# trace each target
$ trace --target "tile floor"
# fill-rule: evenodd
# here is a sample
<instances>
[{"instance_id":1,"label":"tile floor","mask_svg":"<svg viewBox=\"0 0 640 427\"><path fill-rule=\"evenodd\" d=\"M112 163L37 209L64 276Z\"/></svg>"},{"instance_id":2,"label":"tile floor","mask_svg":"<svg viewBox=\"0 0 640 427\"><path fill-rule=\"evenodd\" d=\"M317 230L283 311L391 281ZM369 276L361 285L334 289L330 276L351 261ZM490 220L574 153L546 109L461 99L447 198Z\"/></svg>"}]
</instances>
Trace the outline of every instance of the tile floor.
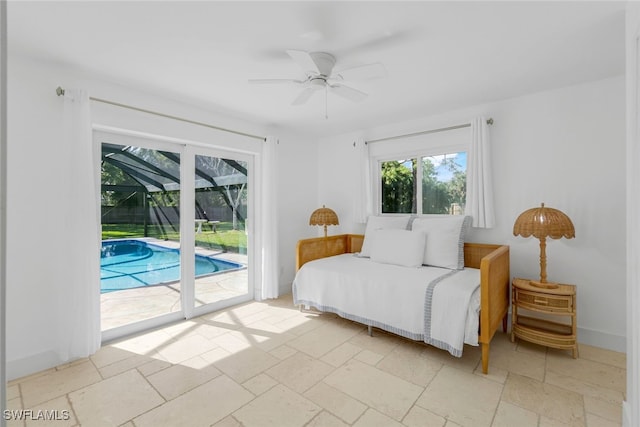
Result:
<instances>
[{"instance_id":1,"label":"tile floor","mask_svg":"<svg viewBox=\"0 0 640 427\"><path fill-rule=\"evenodd\" d=\"M466 346L463 358L454 358L445 352L375 330L371 338L364 327L330 314L318 315L302 313L293 307L290 294L269 302L253 302L166 327L104 346L94 356L10 382L8 390L9 408L54 411L68 419L49 422L40 420L10 421L8 426L215 426L327 426L440 426L549 427L572 426L604 427L621 425L621 406L625 390L625 355L581 344L579 359L573 360L568 352L552 350L523 342L513 345L505 334L497 334L492 344L489 376L481 374L479 348Z\"/></svg>"}]
</instances>

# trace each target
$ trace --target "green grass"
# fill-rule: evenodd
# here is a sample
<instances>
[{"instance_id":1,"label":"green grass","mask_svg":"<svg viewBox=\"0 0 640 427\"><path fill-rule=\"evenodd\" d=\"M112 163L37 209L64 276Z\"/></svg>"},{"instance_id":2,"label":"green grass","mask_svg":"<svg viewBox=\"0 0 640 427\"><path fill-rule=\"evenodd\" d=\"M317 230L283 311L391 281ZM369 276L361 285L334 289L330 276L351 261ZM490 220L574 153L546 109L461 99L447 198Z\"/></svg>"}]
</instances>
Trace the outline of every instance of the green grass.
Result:
<instances>
[{"instance_id":1,"label":"green grass","mask_svg":"<svg viewBox=\"0 0 640 427\"><path fill-rule=\"evenodd\" d=\"M213 232L208 225L203 225L203 229L201 233L196 233L196 246L207 248L226 250L227 252L246 253L247 243L247 237L244 230L233 230L230 222L220 222L216 228L216 232ZM144 226L135 224L102 224L102 240L118 238L135 238L144 237ZM148 237L152 237L163 240L179 241L179 232L175 231L170 227L161 228L160 226L148 226Z\"/></svg>"}]
</instances>

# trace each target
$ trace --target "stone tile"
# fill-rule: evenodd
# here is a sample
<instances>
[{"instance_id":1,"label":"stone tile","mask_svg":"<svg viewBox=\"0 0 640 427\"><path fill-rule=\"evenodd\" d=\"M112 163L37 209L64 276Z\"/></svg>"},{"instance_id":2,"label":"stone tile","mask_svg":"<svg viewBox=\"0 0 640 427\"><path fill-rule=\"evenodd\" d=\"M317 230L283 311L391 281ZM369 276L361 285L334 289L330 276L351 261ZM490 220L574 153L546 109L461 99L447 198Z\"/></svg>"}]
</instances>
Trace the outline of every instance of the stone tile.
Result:
<instances>
[{"instance_id":1,"label":"stone tile","mask_svg":"<svg viewBox=\"0 0 640 427\"><path fill-rule=\"evenodd\" d=\"M353 426L356 427L404 427L400 423L386 415L379 412L375 410L370 408L365 413Z\"/></svg>"},{"instance_id":2,"label":"stone tile","mask_svg":"<svg viewBox=\"0 0 640 427\"><path fill-rule=\"evenodd\" d=\"M200 357L207 361L211 363L215 363L226 359L232 357L232 353L220 347L217 347L213 349L201 354Z\"/></svg>"},{"instance_id":3,"label":"stone tile","mask_svg":"<svg viewBox=\"0 0 640 427\"><path fill-rule=\"evenodd\" d=\"M515 351L519 352L542 357L545 357L549 349L548 347L527 341L526 340L516 339L517 345Z\"/></svg>"},{"instance_id":4,"label":"stone tile","mask_svg":"<svg viewBox=\"0 0 640 427\"><path fill-rule=\"evenodd\" d=\"M269 351L283 345L296 338L296 335L286 332L275 326L265 322L259 321L238 330L230 333L245 340L253 346L255 346L265 351Z\"/></svg>"},{"instance_id":5,"label":"stone tile","mask_svg":"<svg viewBox=\"0 0 640 427\"><path fill-rule=\"evenodd\" d=\"M383 355L373 352L369 350L363 350L354 357L354 359L370 365L374 366L383 359Z\"/></svg>"},{"instance_id":6,"label":"stone tile","mask_svg":"<svg viewBox=\"0 0 640 427\"><path fill-rule=\"evenodd\" d=\"M233 416L229 416L212 425L211 427L242 427L242 426Z\"/></svg>"},{"instance_id":7,"label":"stone tile","mask_svg":"<svg viewBox=\"0 0 640 427\"><path fill-rule=\"evenodd\" d=\"M489 373L495 368L502 369L516 374L529 377L541 381L544 379L545 371L545 354L537 352L507 351L496 351L490 353L489 364Z\"/></svg>"},{"instance_id":8,"label":"stone tile","mask_svg":"<svg viewBox=\"0 0 640 427\"><path fill-rule=\"evenodd\" d=\"M501 384L505 383L509 372L504 369L494 367L490 368L487 374L484 374L482 370L482 364L480 363L476 368L473 373L483 378L491 380Z\"/></svg>"},{"instance_id":9,"label":"stone tile","mask_svg":"<svg viewBox=\"0 0 640 427\"><path fill-rule=\"evenodd\" d=\"M13 398L15 399L8 400L6 404L6 410L10 411L9 413L9 420L7 420L6 425L8 427L25 427L25 423L24 418L20 415L11 415L15 413L11 411L18 411L24 409L20 398ZM17 414L21 414L19 411Z\"/></svg>"},{"instance_id":10,"label":"stone tile","mask_svg":"<svg viewBox=\"0 0 640 427\"><path fill-rule=\"evenodd\" d=\"M596 415L599 417L615 422L621 425L622 423L622 404L612 404L597 398L588 396L584 396L584 404L587 415L592 414Z\"/></svg>"},{"instance_id":11,"label":"stone tile","mask_svg":"<svg viewBox=\"0 0 640 427\"><path fill-rule=\"evenodd\" d=\"M326 411L321 411L318 415L309 422L305 427L348 427L348 424L345 423L337 417Z\"/></svg>"},{"instance_id":12,"label":"stone tile","mask_svg":"<svg viewBox=\"0 0 640 427\"><path fill-rule=\"evenodd\" d=\"M568 390L581 394L585 397L590 397L599 399L609 403L621 405L624 399L624 396L622 392L602 387L576 379L576 378L551 371L547 371L545 379L545 382L559 387Z\"/></svg>"},{"instance_id":13,"label":"stone tile","mask_svg":"<svg viewBox=\"0 0 640 427\"><path fill-rule=\"evenodd\" d=\"M114 348L127 351L134 354L146 355L150 356L156 354L158 350L166 346L173 341L171 336L162 329L159 329L151 331L118 341L109 346Z\"/></svg>"},{"instance_id":14,"label":"stone tile","mask_svg":"<svg viewBox=\"0 0 640 427\"><path fill-rule=\"evenodd\" d=\"M7 385L6 390L6 399L9 400L20 397L20 391L19 384L14 384L10 385Z\"/></svg>"},{"instance_id":15,"label":"stone tile","mask_svg":"<svg viewBox=\"0 0 640 427\"><path fill-rule=\"evenodd\" d=\"M432 380L438 371L442 368L443 364L425 357L425 351L424 346L409 346L399 345L384 357L384 359L375 366L379 369L389 373L405 380L424 387Z\"/></svg>"},{"instance_id":16,"label":"stone tile","mask_svg":"<svg viewBox=\"0 0 640 427\"><path fill-rule=\"evenodd\" d=\"M297 350L293 349L293 348L286 345L282 345L271 350L269 352L272 356L276 357L279 359L283 360L291 356L296 353L297 353Z\"/></svg>"},{"instance_id":17,"label":"stone tile","mask_svg":"<svg viewBox=\"0 0 640 427\"><path fill-rule=\"evenodd\" d=\"M587 427L620 427L622 423L612 421L598 416L594 414L587 413Z\"/></svg>"},{"instance_id":18,"label":"stone tile","mask_svg":"<svg viewBox=\"0 0 640 427\"><path fill-rule=\"evenodd\" d=\"M195 333L205 338L209 339L213 339L219 336L232 331L228 327L224 327L213 324L211 324L206 320L193 319L199 324L194 330Z\"/></svg>"},{"instance_id":19,"label":"stone tile","mask_svg":"<svg viewBox=\"0 0 640 427\"><path fill-rule=\"evenodd\" d=\"M288 342L288 345L313 357L319 358L348 340L359 333L363 327L359 327L352 324L336 324L332 322L326 322L325 324L295 339Z\"/></svg>"},{"instance_id":20,"label":"stone tile","mask_svg":"<svg viewBox=\"0 0 640 427\"><path fill-rule=\"evenodd\" d=\"M253 395L228 377L222 375L152 410L141 415L133 420L136 427L177 426L208 427L223 419L253 399Z\"/></svg>"},{"instance_id":21,"label":"stone tile","mask_svg":"<svg viewBox=\"0 0 640 427\"><path fill-rule=\"evenodd\" d=\"M38 418L26 420L26 427L69 427L77 425L78 422L66 396L62 396L47 402L45 402L30 408L35 413L44 415Z\"/></svg>"},{"instance_id":22,"label":"stone tile","mask_svg":"<svg viewBox=\"0 0 640 427\"><path fill-rule=\"evenodd\" d=\"M238 353L252 347L252 344L243 334L239 333L234 333L237 331L232 331L225 334L219 336L211 340L216 345L224 349L232 354Z\"/></svg>"},{"instance_id":23,"label":"stone tile","mask_svg":"<svg viewBox=\"0 0 640 427\"><path fill-rule=\"evenodd\" d=\"M222 374L219 370L212 365L199 369L182 365L174 365L168 368L147 376L147 379L152 385L162 396L166 400L170 400L205 383Z\"/></svg>"},{"instance_id":24,"label":"stone tile","mask_svg":"<svg viewBox=\"0 0 640 427\"><path fill-rule=\"evenodd\" d=\"M275 325L283 330L293 334L299 336L303 335L321 326L321 322L317 322L315 318L319 315L304 314L300 313L298 316L293 316L289 318L275 324Z\"/></svg>"},{"instance_id":25,"label":"stone tile","mask_svg":"<svg viewBox=\"0 0 640 427\"><path fill-rule=\"evenodd\" d=\"M108 426L119 425L163 403L164 399L155 391L138 371L131 370L123 373L69 394L70 400L80 424L95 426Z\"/></svg>"},{"instance_id":26,"label":"stone tile","mask_svg":"<svg viewBox=\"0 0 640 427\"><path fill-rule=\"evenodd\" d=\"M242 383L280 362L280 360L265 352L259 349L252 348L248 348L229 357L224 358L215 362L215 366L238 383ZM206 358L207 355L202 356Z\"/></svg>"},{"instance_id":27,"label":"stone tile","mask_svg":"<svg viewBox=\"0 0 640 427\"><path fill-rule=\"evenodd\" d=\"M320 381L331 372L333 371L333 367L317 359L315 359L303 353L299 352L281 362L266 371L267 374L298 393L302 393Z\"/></svg>"},{"instance_id":28,"label":"stone tile","mask_svg":"<svg viewBox=\"0 0 640 427\"><path fill-rule=\"evenodd\" d=\"M108 378L138 367L146 364L153 361L154 359L144 355L133 355L133 356L110 364L103 367L99 368L99 372L103 378Z\"/></svg>"},{"instance_id":29,"label":"stone tile","mask_svg":"<svg viewBox=\"0 0 640 427\"><path fill-rule=\"evenodd\" d=\"M542 415L540 417L539 427L570 427L570 425L553 419L548 418ZM596 427L600 427L598 426L593 426Z\"/></svg>"},{"instance_id":30,"label":"stone tile","mask_svg":"<svg viewBox=\"0 0 640 427\"><path fill-rule=\"evenodd\" d=\"M49 370L46 374L34 376L20 383L23 403L26 408L30 408L40 403L48 401L68 393L98 382L102 380L101 376L91 361L87 360L82 363L67 368L62 370Z\"/></svg>"},{"instance_id":31,"label":"stone tile","mask_svg":"<svg viewBox=\"0 0 640 427\"><path fill-rule=\"evenodd\" d=\"M443 427L447 421L446 419L416 405L414 405L406 416L403 420L403 424L409 427Z\"/></svg>"},{"instance_id":32,"label":"stone tile","mask_svg":"<svg viewBox=\"0 0 640 427\"><path fill-rule=\"evenodd\" d=\"M367 406L346 394L330 386L323 382L320 382L305 393L304 396L346 422L351 424L357 420L366 410Z\"/></svg>"},{"instance_id":33,"label":"stone tile","mask_svg":"<svg viewBox=\"0 0 640 427\"><path fill-rule=\"evenodd\" d=\"M396 420L400 420L404 417L423 390L423 388L358 361L350 361L325 378L324 382L366 404L371 407Z\"/></svg>"},{"instance_id":34,"label":"stone tile","mask_svg":"<svg viewBox=\"0 0 640 427\"><path fill-rule=\"evenodd\" d=\"M506 402L502 401L498 406L493 422L490 427L511 427L515 426L522 427L538 427L538 415L534 412L527 410Z\"/></svg>"},{"instance_id":35,"label":"stone tile","mask_svg":"<svg viewBox=\"0 0 640 427\"><path fill-rule=\"evenodd\" d=\"M301 427L305 425L321 411L321 408L307 399L284 386L279 384L255 399L232 414L244 427Z\"/></svg>"},{"instance_id":36,"label":"stone tile","mask_svg":"<svg viewBox=\"0 0 640 427\"><path fill-rule=\"evenodd\" d=\"M617 367L622 369L626 369L626 354L624 353L614 351L584 344L579 344L579 356L580 358Z\"/></svg>"},{"instance_id":37,"label":"stone tile","mask_svg":"<svg viewBox=\"0 0 640 427\"><path fill-rule=\"evenodd\" d=\"M173 341L158 349L158 353L166 360L175 364L194 357L211 350L216 346L213 343L205 338L198 335L193 335L182 338L178 341Z\"/></svg>"},{"instance_id":38,"label":"stone tile","mask_svg":"<svg viewBox=\"0 0 640 427\"><path fill-rule=\"evenodd\" d=\"M102 368L111 364L122 361L140 354L128 350L109 345L102 347L94 354L90 358L98 369Z\"/></svg>"},{"instance_id":39,"label":"stone tile","mask_svg":"<svg viewBox=\"0 0 640 427\"><path fill-rule=\"evenodd\" d=\"M498 383L461 370L445 366L438 373L417 401L416 404L434 413L451 420L463 426L481 427L490 425L499 401L503 386Z\"/></svg>"},{"instance_id":40,"label":"stone tile","mask_svg":"<svg viewBox=\"0 0 640 427\"><path fill-rule=\"evenodd\" d=\"M401 343L410 343L406 341L399 337L374 328L373 332L373 336L369 336L367 329L363 327L362 331L349 340L350 343L363 349L385 356Z\"/></svg>"},{"instance_id":41,"label":"stone tile","mask_svg":"<svg viewBox=\"0 0 640 427\"><path fill-rule=\"evenodd\" d=\"M624 393L626 388L626 373L625 369L581 358L573 359L569 353L565 354L556 352L549 352L547 356L547 371L553 372L572 377L583 382L614 390L619 391Z\"/></svg>"},{"instance_id":42,"label":"stone tile","mask_svg":"<svg viewBox=\"0 0 640 427\"><path fill-rule=\"evenodd\" d=\"M262 394L273 387L279 383L269 376L263 373L261 373L243 383L242 385L255 395L259 395Z\"/></svg>"},{"instance_id":43,"label":"stone tile","mask_svg":"<svg viewBox=\"0 0 640 427\"><path fill-rule=\"evenodd\" d=\"M137 367L138 371L145 376L147 376L172 366L172 364L166 361L153 358L150 362L144 364Z\"/></svg>"},{"instance_id":44,"label":"stone tile","mask_svg":"<svg viewBox=\"0 0 640 427\"><path fill-rule=\"evenodd\" d=\"M322 356L320 359L321 360L335 367L339 367L345 363L363 350L362 348L353 344L349 342L345 342Z\"/></svg>"},{"instance_id":45,"label":"stone tile","mask_svg":"<svg viewBox=\"0 0 640 427\"><path fill-rule=\"evenodd\" d=\"M503 400L536 413L572 426L581 426L585 424L584 415L584 408L583 399L581 395L553 385L537 381L530 378L512 374L510 374L504 387Z\"/></svg>"},{"instance_id":46,"label":"stone tile","mask_svg":"<svg viewBox=\"0 0 640 427\"><path fill-rule=\"evenodd\" d=\"M471 373L473 373L480 363L481 361L481 352L480 348L467 345L464 346L462 357L453 357L448 351L442 350L432 346L425 345L425 356L435 362L438 362L451 367Z\"/></svg>"}]
</instances>

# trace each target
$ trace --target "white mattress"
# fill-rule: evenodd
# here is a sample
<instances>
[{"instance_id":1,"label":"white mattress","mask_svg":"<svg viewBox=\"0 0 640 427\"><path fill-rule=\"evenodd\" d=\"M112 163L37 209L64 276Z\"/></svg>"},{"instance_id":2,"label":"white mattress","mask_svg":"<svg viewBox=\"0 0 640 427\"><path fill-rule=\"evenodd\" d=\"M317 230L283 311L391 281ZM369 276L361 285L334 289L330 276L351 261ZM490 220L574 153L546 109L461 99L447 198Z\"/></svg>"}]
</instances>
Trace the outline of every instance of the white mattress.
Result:
<instances>
[{"instance_id":1,"label":"white mattress","mask_svg":"<svg viewBox=\"0 0 640 427\"><path fill-rule=\"evenodd\" d=\"M420 340L447 350L455 356L461 356L463 343L478 345L478 314L480 301L479 294L480 275L478 269L451 270L433 267L410 268L373 262L368 258L361 258L350 253L307 262L298 272L293 283L294 303L316 308L322 311L333 312L343 317L368 325L374 326L414 340Z\"/></svg>"}]
</instances>

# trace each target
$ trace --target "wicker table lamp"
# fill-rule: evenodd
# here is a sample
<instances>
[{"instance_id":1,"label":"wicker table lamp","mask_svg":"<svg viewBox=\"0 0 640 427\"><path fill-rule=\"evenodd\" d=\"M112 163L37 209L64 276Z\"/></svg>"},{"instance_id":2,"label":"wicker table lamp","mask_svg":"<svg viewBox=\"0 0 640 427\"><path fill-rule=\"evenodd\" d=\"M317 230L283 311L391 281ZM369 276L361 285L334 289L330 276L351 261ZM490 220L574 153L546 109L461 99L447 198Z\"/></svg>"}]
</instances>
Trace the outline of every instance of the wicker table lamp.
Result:
<instances>
[{"instance_id":1,"label":"wicker table lamp","mask_svg":"<svg viewBox=\"0 0 640 427\"><path fill-rule=\"evenodd\" d=\"M528 237L533 236L540 240L540 282L531 282L531 284L545 287L554 287L547 285L546 262L546 238L558 239L563 237L568 238L575 238L575 229L569 217L562 212L556 209L545 207L543 202L540 207L529 209L519 215L514 224L513 233L516 236Z\"/></svg>"},{"instance_id":2,"label":"wicker table lamp","mask_svg":"<svg viewBox=\"0 0 640 427\"><path fill-rule=\"evenodd\" d=\"M323 205L323 207L315 210L312 214L309 221L309 225L319 225L324 226L324 237L327 237L327 225L339 225L338 215L331 209L327 208Z\"/></svg>"}]
</instances>

